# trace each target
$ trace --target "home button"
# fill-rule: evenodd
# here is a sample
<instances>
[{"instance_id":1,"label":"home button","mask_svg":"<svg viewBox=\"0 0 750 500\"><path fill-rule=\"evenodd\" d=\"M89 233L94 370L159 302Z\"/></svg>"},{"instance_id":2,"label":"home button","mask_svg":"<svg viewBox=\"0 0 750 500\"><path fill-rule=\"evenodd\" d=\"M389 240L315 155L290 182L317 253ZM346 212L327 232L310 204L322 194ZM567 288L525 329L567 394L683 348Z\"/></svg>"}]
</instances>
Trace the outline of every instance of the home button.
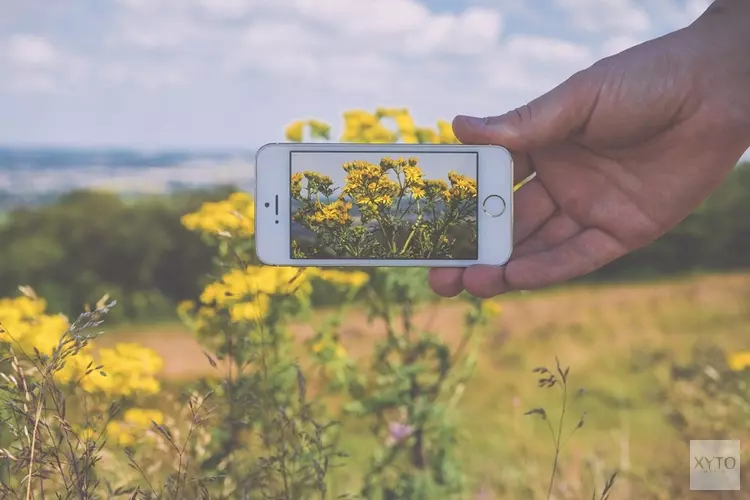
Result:
<instances>
[{"instance_id":1,"label":"home button","mask_svg":"<svg viewBox=\"0 0 750 500\"><path fill-rule=\"evenodd\" d=\"M506 208L506 204L503 198L497 195L491 195L484 199L483 206L484 213L493 218L501 216L505 212Z\"/></svg>"}]
</instances>

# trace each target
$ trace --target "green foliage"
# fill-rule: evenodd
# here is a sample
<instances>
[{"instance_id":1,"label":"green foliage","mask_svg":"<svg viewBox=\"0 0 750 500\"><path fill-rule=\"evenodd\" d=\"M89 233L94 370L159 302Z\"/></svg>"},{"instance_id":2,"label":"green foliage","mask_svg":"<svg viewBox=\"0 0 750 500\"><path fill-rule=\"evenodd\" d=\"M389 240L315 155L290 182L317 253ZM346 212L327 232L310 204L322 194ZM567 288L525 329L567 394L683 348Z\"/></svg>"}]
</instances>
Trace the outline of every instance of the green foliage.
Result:
<instances>
[{"instance_id":1,"label":"green foliage","mask_svg":"<svg viewBox=\"0 0 750 500\"><path fill-rule=\"evenodd\" d=\"M30 285L48 300L51 308L73 316L86 304L91 304L105 293L118 300L120 307L113 311L110 321L174 318L174 306L178 301L195 298L199 294L206 275L210 271L213 254L211 248L201 242L200 238L183 227L179 219L184 213L196 209L204 200L224 198L228 190L222 189L212 192L194 192L165 197L145 198L129 203L114 194L84 191L71 192L50 205L31 209L19 209L8 213L4 224L0 225L0 296L13 296L19 283Z\"/></svg>"},{"instance_id":2,"label":"green foliage","mask_svg":"<svg viewBox=\"0 0 750 500\"><path fill-rule=\"evenodd\" d=\"M348 396L345 411L347 418L370 422L370 429L378 445L372 452L360 494L363 498L404 499L462 498L466 491L462 468L456 453L458 442L455 410L464 388L472 374L482 327L489 316L481 301L473 299L459 346L453 349L427 328L414 324L414 315L419 308L436 299L427 286L426 274L423 269L376 269L367 287L364 302L371 322L381 322L386 327L386 336L374 349L368 366L336 358L318 358L330 378L323 380L330 393L337 394L343 392ZM328 341L336 321L325 325L310 342L312 346Z\"/></svg>"}]
</instances>

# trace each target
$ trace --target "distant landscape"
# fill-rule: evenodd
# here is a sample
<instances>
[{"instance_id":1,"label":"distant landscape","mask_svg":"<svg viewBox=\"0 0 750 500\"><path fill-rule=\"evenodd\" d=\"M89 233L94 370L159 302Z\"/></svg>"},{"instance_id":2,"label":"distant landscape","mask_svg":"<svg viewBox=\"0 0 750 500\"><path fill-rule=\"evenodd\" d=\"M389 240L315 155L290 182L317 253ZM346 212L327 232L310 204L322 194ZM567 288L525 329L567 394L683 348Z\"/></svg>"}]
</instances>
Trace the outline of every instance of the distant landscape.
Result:
<instances>
[{"instance_id":1,"label":"distant landscape","mask_svg":"<svg viewBox=\"0 0 750 500\"><path fill-rule=\"evenodd\" d=\"M51 203L61 195L75 189L99 189L113 191L123 195L162 194L189 189L220 185L234 185L241 189L250 191L254 189L254 151L193 152L189 151L147 151L112 149L98 150L47 148L0 148L0 212L19 206L34 206Z\"/></svg>"},{"instance_id":2,"label":"distant landscape","mask_svg":"<svg viewBox=\"0 0 750 500\"><path fill-rule=\"evenodd\" d=\"M14 295L19 282L39 288L54 309L75 315L85 301L95 300L105 291L114 291L121 297L120 321L144 321L174 317L174 305L181 300L196 298L212 269L212 250L180 224L180 216L199 208L204 201L221 201L231 190L254 190L253 151L218 152L97 150L0 148L0 265L0 296ZM615 281L648 279L677 274L750 269L750 163L738 166L730 177L702 207L657 242L616 261L579 281ZM309 233L297 226L295 236L310 237Z\"/></svg>"}]
</instances>

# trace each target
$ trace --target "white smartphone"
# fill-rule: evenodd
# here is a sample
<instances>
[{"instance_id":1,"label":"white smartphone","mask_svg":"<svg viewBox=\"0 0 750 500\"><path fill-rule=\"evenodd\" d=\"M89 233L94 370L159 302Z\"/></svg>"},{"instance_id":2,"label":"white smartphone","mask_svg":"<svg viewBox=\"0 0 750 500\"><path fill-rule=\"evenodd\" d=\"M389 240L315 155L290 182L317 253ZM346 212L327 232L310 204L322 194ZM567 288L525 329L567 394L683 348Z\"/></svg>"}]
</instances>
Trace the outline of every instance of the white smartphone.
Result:
<instances>
[{"instance_id":1,"label":"white smartphone","mask_svg":"<svg viewBox=\"0 0 750 500\"><path fill-rule=\"evenodd\" d=\"M258 259L266 265L310 267L365 267L369 266L438 267L466 267L479 264L500 266L508 262L513 248L513 158L505 148L493 146L386 144L273 143L260 147L255 160L256 184L255 242Z\"/></svg>"}]
</instances>

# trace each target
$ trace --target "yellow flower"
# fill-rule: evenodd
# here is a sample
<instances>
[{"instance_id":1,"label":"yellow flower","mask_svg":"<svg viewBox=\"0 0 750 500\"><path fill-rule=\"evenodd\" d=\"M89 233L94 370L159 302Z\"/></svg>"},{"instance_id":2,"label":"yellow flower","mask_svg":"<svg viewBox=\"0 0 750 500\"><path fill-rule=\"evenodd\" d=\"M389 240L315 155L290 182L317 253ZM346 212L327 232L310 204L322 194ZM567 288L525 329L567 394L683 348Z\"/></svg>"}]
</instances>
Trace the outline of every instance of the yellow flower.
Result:
<instances>
[{"instance_id":1,"label":"yellow flower","mask_svg":"<svg viewBox=\"0 0 750 500\"><path fill-rule=\"evenodd\" d=\"M109 440L123 447L128 447L133 445L136 440L134 433L128 428L128 426L118 421L111 421L107 426L106 433Z\"/></svg>"},{"instance_id":2,"label":"yellow flower","mask_svg":"<svg viewBox=\"0 0 750 500\"><path fill-rule=\"evenodd\" d=\"M138 443L144 439L153 439L153 435L150 431L152 427L152 422L161 425L164 421L164 416L160 411L145 409L136 408L130 409L125 412L121 421L113 421L108 424L106 430L106 434L110 440L123 447L128 447Z\"/></svg>"},{"instance_id":3,"label":"yellow flower","mask_svg":"<svg viewBox=\"0 0 750 500\"><path fill-rule=\"evenodd\" d=\"M481 303L481 309L482 313L488 316L495 316L499 315L502 311L502 307L496 302L488 300L483 300Z\"/></svg>"},{"instance_id":4,"label":"yellow flower","mask_svg":"<svg viewBox=\"0 0 750 500\"><path fill-rule=\"evenodd\" d=\"M426 127L418 127L415 132L418 142L422 144L426 144L439 143L440 139L437 133L432 128Z\"/></svg>"},{"instance_id":5,"label":"yellow flower","mask_svg":"<svg viewBox=\"0 0 750 500\"><path fill-rule=\"evenodd\" d=\"M335 354L338 359L344 358L347 354L347 350L341 344L337 344Z\"/></svg>"},{"instance_id":6,"label":"yellow flower","mask_svg":"<svg viewBox=\"0 0 750 500\"><path fill-rule=\"evenodd\" d=\"M134 427L138 427L142 429L147 429L151 427L153 422L160 425L164 423L164 416L162 412L158 410L137 408L133 408L126 411L123 416L123 420Z\"/></svg>"},{"instance_id":7,"label":"yellow flower","mask_svg":"<svg viewBox=\"0 0 750 500\"><path fill-rule=\"evenodd\" d=\"M395 142L397 138L397 134L387 128L380 122L380 118L376 115L362 110L353 110L344 113L344 131L341 137L341 142L383 143L388 143Z\"/></svg>"},{"instance_id":8,"label":"yellow flower","mask_svg":"<svg viewBox=\"0 0 750 500\"><path fill-rule=\"evenodd\" d=\"M406 180L410 185L417 186L421 186L423 183L423 173L421 169L416 165L409 165L404 168L404 172Z\"/></svg>"},{"instance_id":9,"label":"yellow flower","mask_svg":"<svg viewBox=\"0 0 750 500\"><path fill-rule=\"evenodd\" d=\"M104 375L98 372L93 372L81 380L81 386L88 392L100 391L110 395L127 396L135 394L154 394L160 391L160 384L157 377L163 366L163 361L155 351L135 343L117 343L113 348L100 348L97 353L97 363L103 366Z\"/></svg>"},{"instance_id":10,"label":"yellow flower","mask_svg":"<svg viewBox=\"0 0 750 500\"><path fill-rule=\"evenodd\" d=\"M76 354L65 358L65 364L54 376L59 380L65 382L76 382L80 380L80 386L87 392L103 392L109 395L130 395L136 393L155 393L159 391L159 383L156 377L163 364L161 358L152 350L134 343L120 343L111 348L103 348L97 351L94 345L88 344ZM64 316L46 314L46 303L41 299L24 296L12 299L0 299L0 322L4 327L4 331L0 333L0 340L9 343L14 341L14 345L33 357L34 347L43 355L50 356L69 327L68 320ZM97 371L86 372L100 365L104 365L104 375Z\"/></svg>"},{"instance_id":11,"label":"yellow flower","mask_svg":"<svg viewBox=\"0 0 750 500\"><path fill-rule=\"evenodd\" d=\"M312 292L308 274L299 268L267 266L252 266L245 269L235 269L227 273L218 281L210 284L205 287L200 297L201 303L207 306L229 311L232 321L259 321L265 318L269 310L271 296L293 296L301 298L308 296ZM208 310L203 316L209 315Z\"/></svg>"},{"instance_id":12,"label":"yellow flower","mask_svg":"<svg viewBox=\"0 0 750 500\"><path fill-rule=\"evenodd\" d=\"M250 321L260 321L266 316L270 303L270 298L266 295L257 295L251 300L243 301L230 306L230 316L233 322Z\"/></svg>"},{"instance_id":13,"label":"yellow flower","mask_svg":"<svg viewBox=\"0 0 750 500\"><path fill-rule=\"evenodd\" d=\"M302 187L302 182L304 174L300 172L296 172L291 177L291 192L293 197L297 198L301 195Z\"/></svg>"},{"instance_id":14,"label":"yellow flower","mask_svg":"<svg viewBox=\"0 0 750 500\"><path fill-rule=\"evenodd\" d=\"M228 233L238 237L248 237L253 235L254 231L255 208L253 200L249 194L241 192L231 194L228 199L218 202L205 202L197 212L188 214L182 217L182 224L189 230L213 234Z\"/></svg>"},{"instance_id":15,"label":"yellow flower","mask_svg":"<svg viewBox=\"0 0 750 500\"><path fill-rule=\"evenodd\" d=\"M188 300L186 300L179 303L177 307L177 311L179 315L183 315L188 314L194 311L195 307L195 302Z\"/></svg>"},{"instance_id":16,"label":"yellow flower","mask_svg":"<svg viewBox=\"0 0 750 500\"><path fill-rule=\"evenodd\" d=\"M451 183L451 187L450 192L451 198L463 201L473 198L476 198L477 194L477 185L476 181L460 174L454 171L450 171L448 176Z\"/></svg>"},{"instance_id":17,"label":"yellow flower","mask_svg":"<svg viewBox=\"0 0 750 500\"><path fill-rule=\"evenodd\" d=\"M457 144L460 143L453 132L452 124L449 123L443 120L438 120L437 124L438 126L439 143L444 144Z\"/></svg>"},{"instance_id":18,"label":"yellow flower","mask_svg":"<svg viewBox=\"0 0 750 500\"><path fill-rule=\"evenodd\" d=\"M46 302L39 298L33 299L26 296L15 298L5 298L0 300L0 341L13 344L27 354L32 355L35 348L45 355L51 355L54 349L59 343L61 337L69 327L68 319L64 316L59 314L53 315L46 314Z\"/></svg>"},{"instance_id":19,"label":"yellow flower","mask_svg":"<svg viewBox=\"0 0 750 500\"><path fill-rule=\"evenodd\" d=\"M341 285L353 288L360 288L366 284L369 280L369 274L359 271L342 271L334 269L317 269L313 271L308 271L310 277L314 276L318 278L336 285Z\"/></svg>"},{"instance_id":20,"label":"yellow flower","mask_svg":"<svg viewBox=\"0 0 750 500\"><path fill-rule=\"evenodd\" d=\"M295 121L287 126L285 130L285 136L288 141L295 142L301 142L303 138L303 130L305 125L305 121Z\"/></svg>"},{"instance_id":21,"label":"yellow flower","mask_svg":"<svg viewBox=\"0 0 750 500\"><path fill-rule=\"evenodd\" d=\"M750 352L746 351L742 351L740 352L730 353L727 361L729 366L731 370L736 371L742 371L750 367Z\"/></svg>"}]
</instances>

